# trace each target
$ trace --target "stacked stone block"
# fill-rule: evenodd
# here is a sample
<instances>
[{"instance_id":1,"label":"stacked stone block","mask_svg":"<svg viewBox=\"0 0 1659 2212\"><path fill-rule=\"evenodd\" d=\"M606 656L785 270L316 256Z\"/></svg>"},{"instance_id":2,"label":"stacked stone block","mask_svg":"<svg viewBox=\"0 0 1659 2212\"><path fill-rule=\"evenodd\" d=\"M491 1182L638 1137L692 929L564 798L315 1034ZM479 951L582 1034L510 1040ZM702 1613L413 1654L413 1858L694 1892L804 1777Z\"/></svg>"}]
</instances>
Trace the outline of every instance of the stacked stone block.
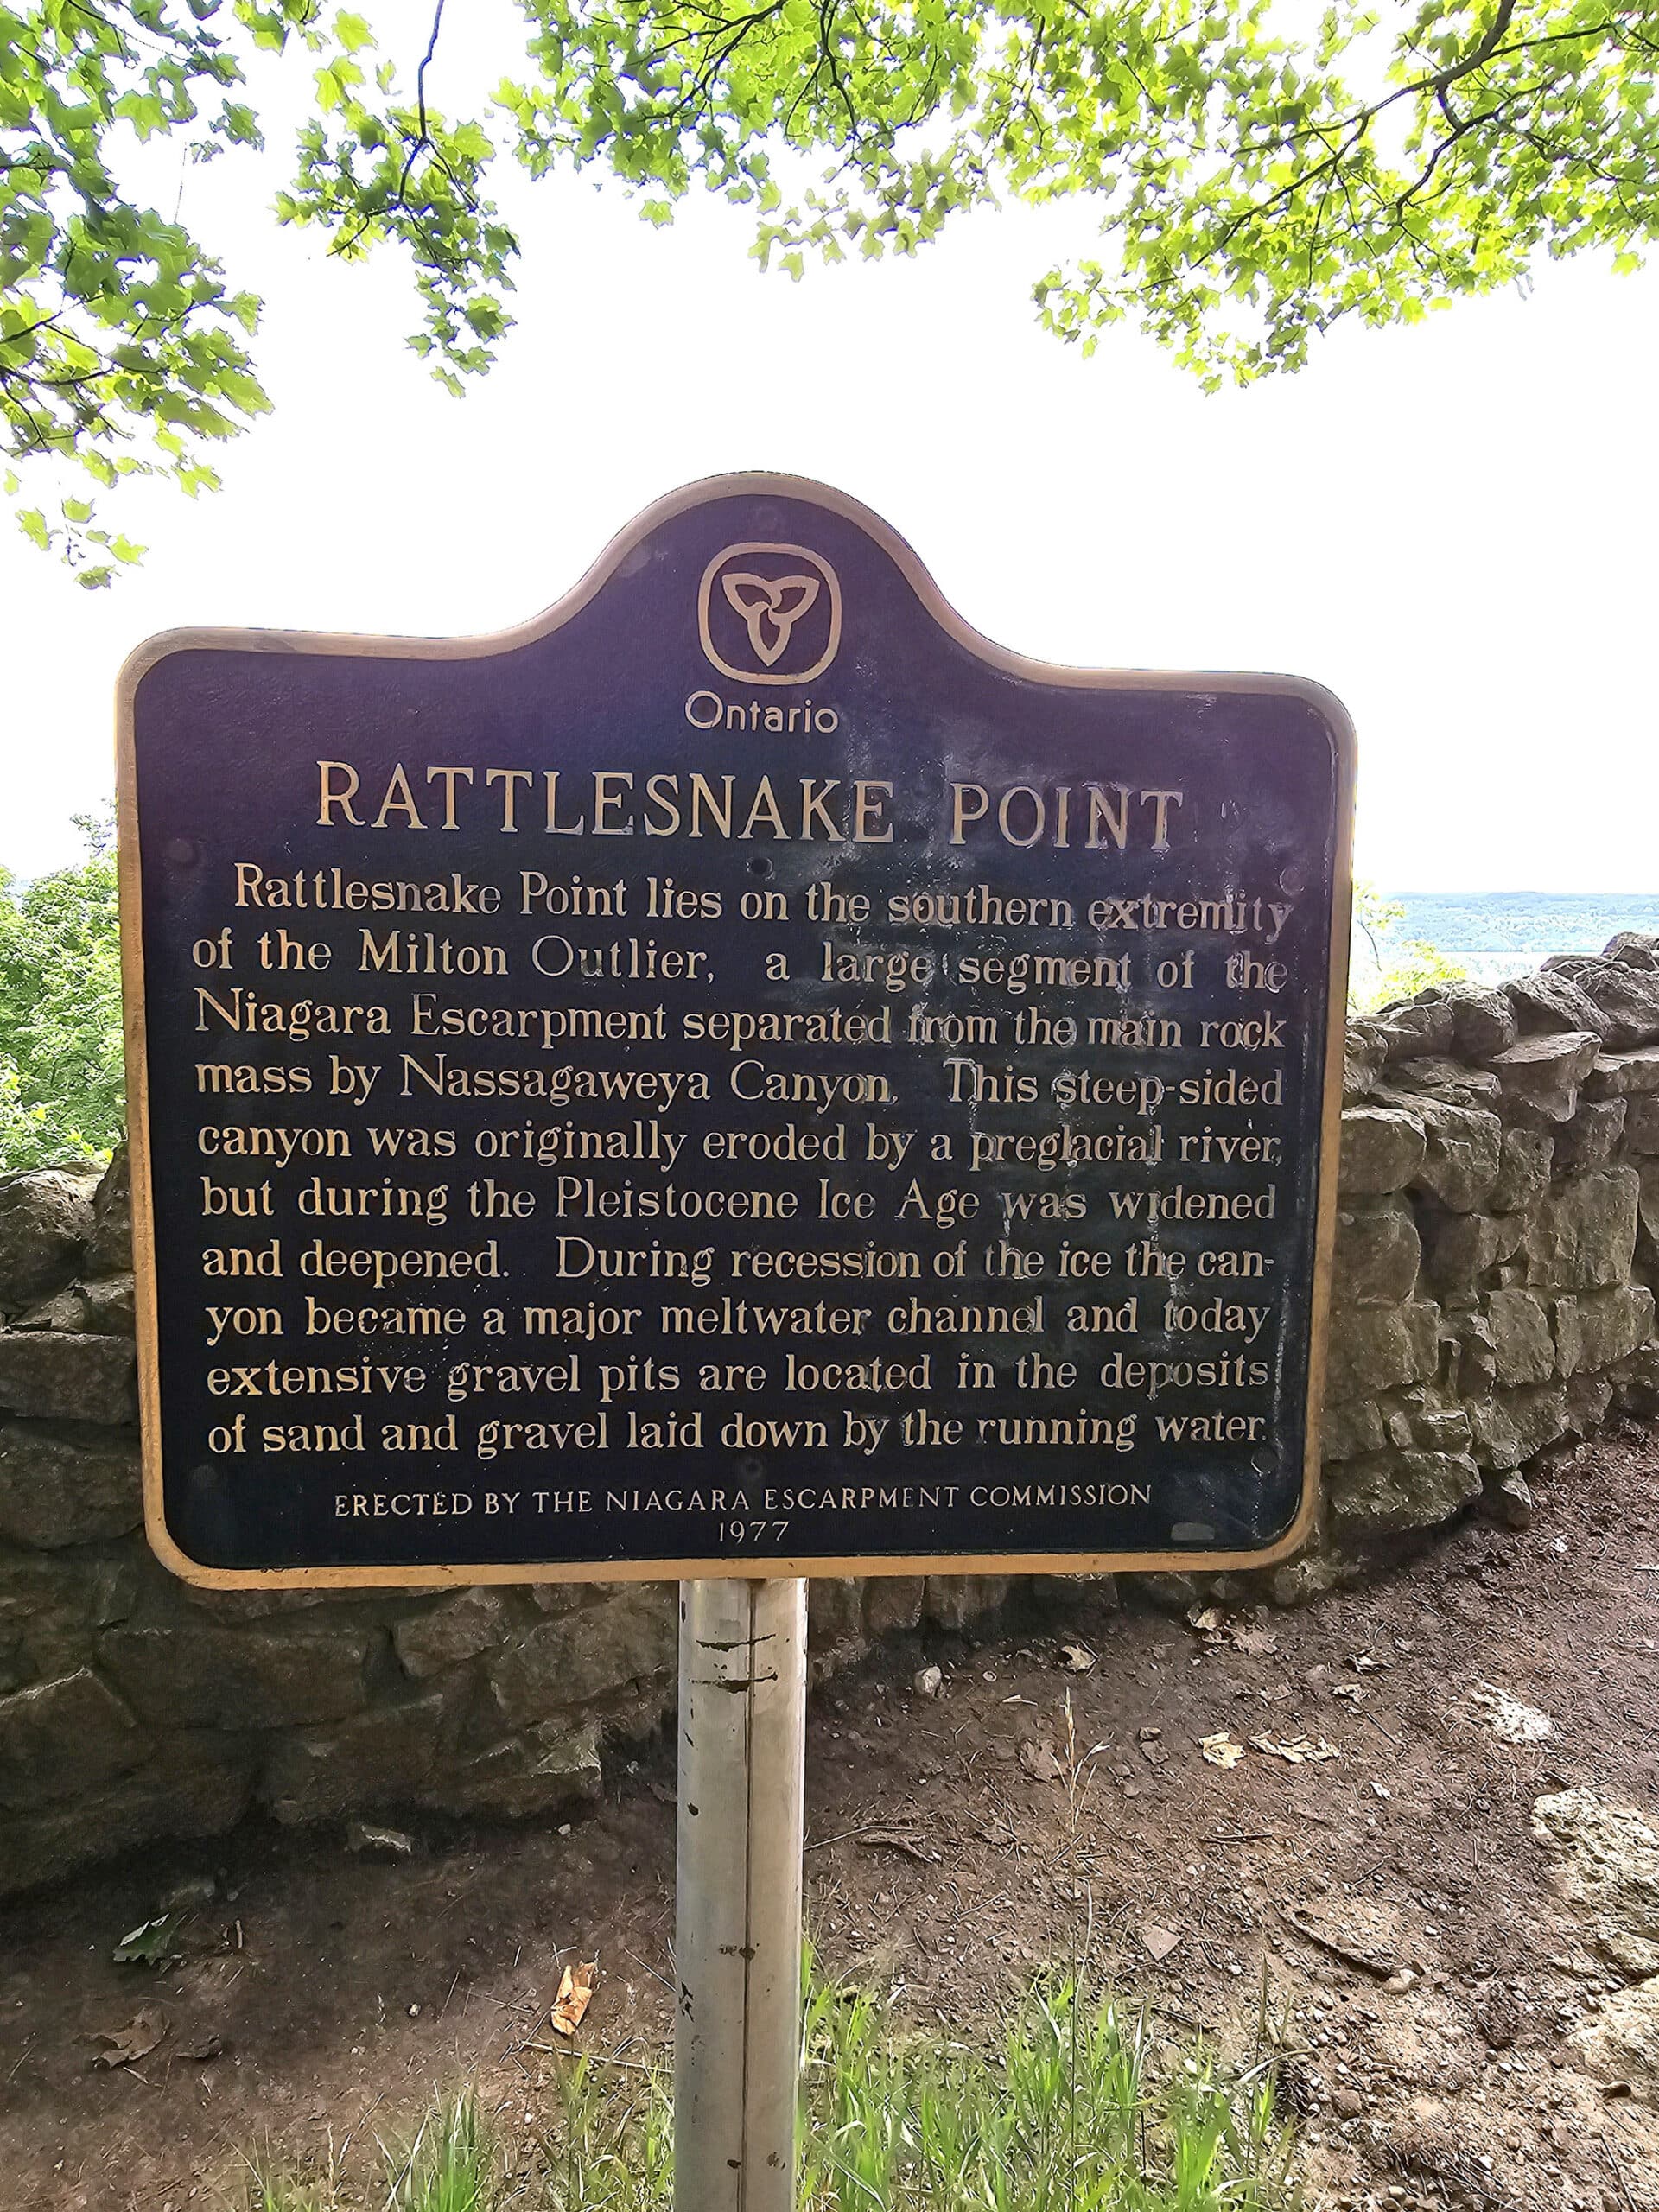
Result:
<instances>
[{"instance_id":1,"label":"stacked stone block","mask_svg":"<svg viewBox=\"0 0 1659 2212\"><path fill-rule=\"evenodd\" d=\"M1659 940L1625 933L1598 957L1563 956L1495 990L1453 984L1351 1025L1345 1084L1332 1325L1322 1447L1325 1472L1321 1528L1308 1554L1274 1578L1279 1595L1301 1595L1348 1576L1485 1495L1511 1519L1528 1510L1522 1465L1546 1447L1597 1427L1616 1398L1645 1408L1659 1371L1652 1283L1659 1243Z\"/></svg>"}]
</instances>

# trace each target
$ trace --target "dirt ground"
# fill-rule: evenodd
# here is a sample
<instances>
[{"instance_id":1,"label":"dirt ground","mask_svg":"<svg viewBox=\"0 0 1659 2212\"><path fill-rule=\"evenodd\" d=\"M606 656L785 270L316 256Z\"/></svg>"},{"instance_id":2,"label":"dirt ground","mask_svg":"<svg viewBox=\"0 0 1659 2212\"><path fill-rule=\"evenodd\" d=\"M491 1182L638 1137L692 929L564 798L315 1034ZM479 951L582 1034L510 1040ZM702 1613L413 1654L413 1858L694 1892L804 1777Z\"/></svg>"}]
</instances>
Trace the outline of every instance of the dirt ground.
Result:
<instances>
[{"instance_id":1,"label":"dirt ground","mask_svg":"<svg viewBox=\"0 0 1659 2212\"><path fill-rule=\"evenodd\" d=\"M985 2022L1038 1962L1080 1955L1169 2029L1251 2049L1266 2014L1303 2129L1309 2202L1320 2208L1659 2209L1659 2111L1624 2084L1589 2080L1567 2039L1624 1982L1553 1887L1529 1819L1539 1794L1579 1785L1659 1813L1659 1440L1632 1428L1577 1447L1540 1484L1534 1525L1519 1532L1472 1522L1381 1583L1295 1616L1249 1611L1192 1622L1138 1599L1001 1619L973 1643L938 1633L899 1640L814 1697L808 1766L808 1910L824 1963L884 1986L896 2011L957 2024ZM247 1827L219 1845L158 1853L0 1913L0 2203L35 2212L173 2212L239 2202L242 2153L267 2142L365 2179L436 2086L477 2080L505 2139L530 2141L562 2056L546 2021L563 1962L599 1956L599 1986L579 2041L628 2069L668 2052L673 1872L673 1760L666 1741L613 1764L605 1804L569 1827L424 1832L408 1861L348 1854L339 1835ZM181 1963L162 1971L111 1961L119 1936L194 1881ZM1484 1687L1550 1716L1548 1737L1516 1745L1493 1732ZM156 2006L167 2033L135 2063L98 2065L99 2043ZM1256 1736L1338 1754L1295 1762L1249 1744ZM1245 1751L1224 1768L1200 1749L1221 1732ZM937 1695L915 1686L937 1664Z\"/></svg>"}]
</instances>

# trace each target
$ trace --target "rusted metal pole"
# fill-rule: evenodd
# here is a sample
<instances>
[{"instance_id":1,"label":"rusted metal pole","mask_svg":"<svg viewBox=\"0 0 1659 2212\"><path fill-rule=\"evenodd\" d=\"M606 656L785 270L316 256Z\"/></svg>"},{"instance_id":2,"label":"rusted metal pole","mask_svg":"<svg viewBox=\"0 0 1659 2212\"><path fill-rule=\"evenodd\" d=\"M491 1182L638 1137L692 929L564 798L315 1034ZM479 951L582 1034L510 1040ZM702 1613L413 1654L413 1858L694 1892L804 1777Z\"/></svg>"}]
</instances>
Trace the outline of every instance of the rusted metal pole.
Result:
<instances>
[{"instance_id":1,"label":"rusted metal pole","mask_svg":"<svg viewBox=\"0 0 1659 2212\"><path fill-rule=\"evenodd\" d=\"M798 1579L696 1580L680 1584L674 2190L675 2212L793 2212L799 2044L807 1585Z\"/></svg>"}]
</instances>

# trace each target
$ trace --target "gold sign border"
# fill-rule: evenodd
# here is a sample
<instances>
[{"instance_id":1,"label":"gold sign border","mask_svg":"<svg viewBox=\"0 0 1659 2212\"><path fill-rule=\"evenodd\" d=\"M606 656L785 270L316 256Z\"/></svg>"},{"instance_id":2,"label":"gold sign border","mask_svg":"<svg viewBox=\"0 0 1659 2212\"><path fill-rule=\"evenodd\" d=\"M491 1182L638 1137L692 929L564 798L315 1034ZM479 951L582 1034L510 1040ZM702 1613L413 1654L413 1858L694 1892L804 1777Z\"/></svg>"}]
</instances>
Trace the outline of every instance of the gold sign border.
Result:
<instances>
[{"instance_id":1,"label":"gold sign border","mask_svg":"<svg viewBox=\"0 0 1659 2212\"><path fill-rule=\"evenodd\" d=\"M699 640L705 657L721 675L741 684L788 685L802 686L817 680L833 664L842 642L842 604L838 573L826 556L808 547L750 541L733 543L721 550L706 566L699 588L697 607ZM830 624L827 646L820 658L804 672L779 675L769 671L742 671L733 667L721 657L714 646L709 616L713 585L716 574L727 561L739 555L754 554L802 555L816 564L828 587Z\"/></svg>"},{"instance_id":2,"label":"gold sign border","mask_svg":"<svg viewBox=\"0 0 1659 2212\"><path fill-rule=\"evenodd\" d=\"M187 1582L209 1588L385 1586L434 1589L467 1584L1007 1573L1213 1570L1272 1566L1293 1554L1305 1539L1317 1514L1320 1415L1329 1335L1351 896L1351 842L1357 747L1351 719L1332 693L1305 678L1229 673L1094 670L1044 663L1007 650L973 629L945 601L912 549L876 513L836 489L786 474L753 471L702 480L658 499L620 531L571 591L532 620L487 636L448 639L182 627L151 637L129 657L118 677L117 703L118 821L124 1027L130 1098L133 1239L146 1536L158 1560ZM569 622L660 524L694 508L734 496L773 496L811 504L860 527L899 567L938 626L989 667L1023 679L1069 688L1278 695L1302 700L1321 716L1332 741L1337 766L1337 821L1303 1486L1298 1513L1283 1535L1261 1550L715 1559L227 1569L202 1565L179 1548L166 1525L163 1500L154 1204L150 1166L141 874L133 731L135 697L144 676L164 658L188 651L225 651L446 660L481 658L534 643Z\"/></svg>"}]
</instances>

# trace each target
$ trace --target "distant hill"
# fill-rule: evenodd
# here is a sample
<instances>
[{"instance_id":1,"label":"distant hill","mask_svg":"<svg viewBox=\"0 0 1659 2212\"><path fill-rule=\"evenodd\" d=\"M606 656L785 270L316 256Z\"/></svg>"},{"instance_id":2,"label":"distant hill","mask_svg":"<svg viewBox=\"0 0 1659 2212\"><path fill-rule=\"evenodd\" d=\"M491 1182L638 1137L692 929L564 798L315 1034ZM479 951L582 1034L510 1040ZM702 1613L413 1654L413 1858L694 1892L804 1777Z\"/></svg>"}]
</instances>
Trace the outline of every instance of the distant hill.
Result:
<instances>
[{"instance_id":1,"label":"distant hill","mask_svg":"<svg viewBox=\"0 0 1659 2212\"><path fill-rule=\"evenodd\" d=\"M1650 894L1548 893L1522 892L1479 893L1452 892L1390 892L1385 895L1406 909L1398 936L1427 941L1461 965L1471 977L1488 983L1528 971L1555 952L1599 952L1611 937L1624 930L1659 933L1659 892ZM1356 948L1356 967L1367 955L1363 938Z\"/></svg>"}]
</instances>

